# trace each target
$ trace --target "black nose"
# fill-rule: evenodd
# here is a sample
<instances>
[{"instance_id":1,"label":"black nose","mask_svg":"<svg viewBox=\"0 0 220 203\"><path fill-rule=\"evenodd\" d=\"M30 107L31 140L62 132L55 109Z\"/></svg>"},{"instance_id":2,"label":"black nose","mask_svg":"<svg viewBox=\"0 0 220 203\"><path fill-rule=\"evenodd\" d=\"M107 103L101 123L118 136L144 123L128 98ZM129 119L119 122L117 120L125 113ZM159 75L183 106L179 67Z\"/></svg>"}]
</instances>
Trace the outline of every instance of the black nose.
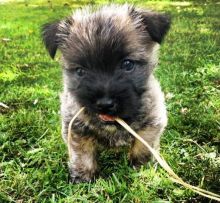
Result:
<instances>
[{"instance_id":1,"label":"black nose","mask_svg":"<svg viewBox=\"0 0 220 203\"><path fill-rule=\"evenodd\" d=\"M99 110L103 112L104 113L112 113L115 109L116 105L112 99L108 98L102 98L98 100L97 99L96 105L98 109Z\"/></svg>"}]
</instances>

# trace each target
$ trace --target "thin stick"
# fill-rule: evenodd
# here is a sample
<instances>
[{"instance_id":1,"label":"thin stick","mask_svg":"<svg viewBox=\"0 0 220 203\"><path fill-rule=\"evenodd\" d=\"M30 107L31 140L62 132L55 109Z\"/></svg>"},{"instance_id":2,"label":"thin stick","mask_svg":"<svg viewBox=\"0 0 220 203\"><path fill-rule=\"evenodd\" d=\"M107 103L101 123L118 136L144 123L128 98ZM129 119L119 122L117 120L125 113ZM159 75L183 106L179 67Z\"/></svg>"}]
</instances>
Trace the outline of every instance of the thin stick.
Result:
<instances>
[{"instance_id":1,"label":"thin stick","mask_svg":"<svg viewBox=\"0 0 220 203\"><path fill-rule=\"evenodd\" d=\"M197 187L191 185L185 182L174 172L163 158L161 158L161 157L156 150L155 150L141 137L132 129L121 119L120 118L116 118L116 121L121 125L136 138L146 146L156 159L161 166L161 167L165 169L171 177L171 180L184 186L187 188L188 188L199 194L214 200L220 201L220 195L207 191Z\"/></svg>"},{"instance_id":2,"label":"thin stick","mask_svg":"<svg viewBox=\"0 0 220 203\"><path fill-rule=\"evenodd\" d=\"M9 107L5 104L1 102L0 101L0 106L1 106L8 109Z\"/></svg>"},{"instance_id":3,"label":"thin stick","mask_svg":"<svg viewBox=\"0 0 220 203\"><path fill-rule=\"evenodd\" d=\"M72 140L71 131L72 125L75 120L80 114L84 109L84 107L82 107L73 117L70 122L68 126L68 131L67 144L69 155L71 159L72 154L71 150L71 146L70 145Z\"/></svg>"},{"instance_id":4,"label":"thin stick","mask_svg":"<svg viewBox=\"0 0 220 203\"><path fill-rule=\"evenodd\" d=\"M137 139L145 145L149 150L161 166L165 171L169 174L172 181L178 183L191 190L199 194L208 198L213 199L220 202L220 195L207 191L197 187L191 185L183 181L172 169L165 160L161 157L159 153L154 149L140 136L129 126L121 119L119 118L114 119L129 132ZM71 134L71 130L72 124L74 121L78 116L84 109L84 107L82 107L71 120L68 127L68 148L70 156L71 156L71 149L70 145L72 137Z\"/></svg>"}]
</instances>

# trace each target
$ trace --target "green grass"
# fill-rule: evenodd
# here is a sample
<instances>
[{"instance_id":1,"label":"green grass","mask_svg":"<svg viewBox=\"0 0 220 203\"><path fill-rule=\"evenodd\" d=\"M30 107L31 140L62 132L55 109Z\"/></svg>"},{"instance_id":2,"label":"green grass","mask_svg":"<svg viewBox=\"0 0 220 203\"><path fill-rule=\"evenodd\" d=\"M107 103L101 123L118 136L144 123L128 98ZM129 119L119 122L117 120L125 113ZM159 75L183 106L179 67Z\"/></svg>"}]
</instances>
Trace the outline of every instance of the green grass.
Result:
<instances>
[{"instance_id":1,"label":"green grass","mask_svg":"<svg viewBox=\"0 0 220 203\"><path fill-rule=\"evenodd\" d=\"M40 26L48 21L61 18L71 13L72 9L90 3L104 3L104 1L69 1L65 4L58 0L49 5L46 0L27 1L0 5L0 101L8 105L9 109L0 107L0 202L52 202L164 202L208 202L210 201L168 180L165 173L158 165L156 172L152 163L137 172L128 166L125 152L106 151L101 154L100 159L102 172L96 182L75 185L68 183L67 156L67 151L60 135L59 95L62 88L61 73L58 61L52 61L46 52L40 38ZM219 32L220 28L220 5L215 3L197 4L193 2L145 2L136 0L135 3L142 6L165 11L171 14L173 18L172 28L161 48L160 63L156 73L167 96L167 107L169 114L169 124L162 138L161 145L161 152L177 174L189 183L220 194L220 151L219 117L220 101L219 96L220 74L219 68L220 44Z\"/></svg>"}]
</instances>

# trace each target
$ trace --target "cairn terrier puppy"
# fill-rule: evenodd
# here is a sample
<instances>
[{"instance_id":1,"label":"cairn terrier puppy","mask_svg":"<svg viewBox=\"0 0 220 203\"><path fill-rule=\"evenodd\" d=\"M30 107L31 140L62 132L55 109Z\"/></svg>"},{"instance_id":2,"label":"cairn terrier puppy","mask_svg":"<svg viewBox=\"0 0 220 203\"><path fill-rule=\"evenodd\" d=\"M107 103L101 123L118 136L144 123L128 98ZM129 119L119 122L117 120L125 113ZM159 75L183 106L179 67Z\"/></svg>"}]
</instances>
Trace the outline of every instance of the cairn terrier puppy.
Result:
<instances>
[{"instance_id":1,"label":"cairn terrier puppy","mask_svg":"<svg viewBox=\"0 0 220 203\"><path fill-rule=\"evenodd\" d=\"M57 49L61 51L63 67L63 92L61 96L62 134L65 142L67 142L68 125L73 116L78 112L81 107L85 107L85 111L74 122L71 130L72 136L69 153L70 153L69 168L72 182L90 181L94 176L97 170L97 163L96 159L98 146L117 147L129 145L129 158L132 164L137 167L147 162L151 155L146 147L115 122L114 118L119 117L124 120L155 149L159 149L159 144L160 136L164 129L167 123L167 117L163 94L159 84L153 75L153 70L157 64L157 52L162 41L170 26L170 20L167 15L147 10L143 10L127 5L110 5L99 8L85 7L87 8L76 10L71 16L66 19L44 25L42 33L44 43L51 57L54 59Z\"/></svg>"}]
</instances>

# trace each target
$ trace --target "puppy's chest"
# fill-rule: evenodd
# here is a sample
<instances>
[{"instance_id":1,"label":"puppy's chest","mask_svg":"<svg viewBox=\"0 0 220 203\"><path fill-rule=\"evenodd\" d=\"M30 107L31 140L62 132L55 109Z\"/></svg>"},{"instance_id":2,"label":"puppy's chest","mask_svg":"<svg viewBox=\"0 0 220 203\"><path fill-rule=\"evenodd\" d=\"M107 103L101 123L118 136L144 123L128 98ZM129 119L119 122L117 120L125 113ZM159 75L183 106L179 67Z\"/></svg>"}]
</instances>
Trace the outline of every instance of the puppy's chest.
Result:
<instances>
[{"instance_id":1,"label":"puppy's chest","mask_svg":"<svg viewBox=\"0 0 220 203\"><path fill-rule=\"evenodd\" d=\"M96 125L85 123L77 122L72 128L73 132L80 136L90 136L95 137L99 144L103 145L107 147L112 147L129 146L134 140L134 138L128 132L113 125Z\"/></svg>"}]
</instances>

